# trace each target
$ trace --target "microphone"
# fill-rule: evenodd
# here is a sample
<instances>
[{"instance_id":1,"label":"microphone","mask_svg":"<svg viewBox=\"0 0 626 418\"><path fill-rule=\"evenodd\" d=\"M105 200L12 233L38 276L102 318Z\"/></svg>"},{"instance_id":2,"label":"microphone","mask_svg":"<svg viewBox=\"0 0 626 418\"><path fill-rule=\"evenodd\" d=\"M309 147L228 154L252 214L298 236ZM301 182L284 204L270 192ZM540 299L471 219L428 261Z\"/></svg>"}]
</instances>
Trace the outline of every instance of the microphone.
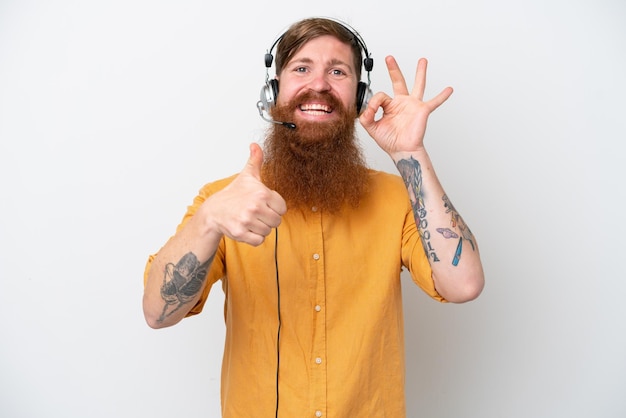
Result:
<instances>
[{"instance_id":1,"label":"microphone","mask_svg":"<svg viewBox=\"0 0 626 418\"><path fill-rule=\"evenodd\" d=\"M282 125L286 127L291 130L295 130L296 126L293 122L276 121L272 119L266 118L263 114L263 104L261 101L257 101L257 109L258 107L260 117L264 120L272 123Z\"/></svg>"}]
</instances>

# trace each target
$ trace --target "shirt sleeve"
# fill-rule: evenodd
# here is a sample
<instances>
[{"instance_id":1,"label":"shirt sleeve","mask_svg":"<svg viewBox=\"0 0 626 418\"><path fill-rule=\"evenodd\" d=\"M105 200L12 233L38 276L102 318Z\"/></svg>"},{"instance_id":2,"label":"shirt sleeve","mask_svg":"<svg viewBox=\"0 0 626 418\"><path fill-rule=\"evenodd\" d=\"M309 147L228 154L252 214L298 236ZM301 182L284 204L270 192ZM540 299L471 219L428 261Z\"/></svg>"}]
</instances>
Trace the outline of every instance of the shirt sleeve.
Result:
<instances>
[{"instance_id":1,"label":"shirt sleeve","mask_svg":"<svg viewBox=\"0 0 626 418\"><path fill-rule=\"evenodd\" d=\"M432 298L440 302L448 302L437 292L432 275L432 270L424 249L420 235L416 225L413 213L409 205L409 209L406 215L403 233L402 252L402 257L403 263L408 269L411 275L412 280L428 295Z\"/></svg>"},{"instance_id":2,"label":"shirt sleeve","mask_svg":"<svg viewBox=\"0 0 626 418\"><path fill-rule=\"evenodd\" d=\"M197 315L201 312L209 294L210 290L214 283L224 277L225 273L224 262L224 239L222 238L218 247L217 251L206 278L207 282L205 286L201 297L193 308L188 312L187 316ZM236 176L233 176L211 183L204 185L194 199L192 204L187 207L187 210L176 229L176 233L180 231L195 214L200 206L213 194L227 186ZM149 272L153 262L159 252L149 255L144 270L144 286L146 285Z\"/></svg>"}]
</instances>

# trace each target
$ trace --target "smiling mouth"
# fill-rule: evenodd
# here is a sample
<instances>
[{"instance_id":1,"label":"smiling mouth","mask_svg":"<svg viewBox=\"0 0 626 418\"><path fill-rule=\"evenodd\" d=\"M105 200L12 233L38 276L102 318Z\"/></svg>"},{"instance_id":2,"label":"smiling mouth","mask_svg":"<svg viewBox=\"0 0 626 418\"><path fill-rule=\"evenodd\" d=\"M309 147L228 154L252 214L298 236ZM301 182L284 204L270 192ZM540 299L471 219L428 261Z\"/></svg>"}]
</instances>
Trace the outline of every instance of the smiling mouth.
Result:
<instances>
[{"instance_id":1,"label":"smiling mouth","mask_svg":"<svg viewBox=\"0 0 626 418\"><path fill-rule=\"evenodd\" d=\"M332 109L330 106L319 104L304 104L299 106L300 110L309 114L318 115L320 115L332 113Z\"/></svg>"}]
</instances>

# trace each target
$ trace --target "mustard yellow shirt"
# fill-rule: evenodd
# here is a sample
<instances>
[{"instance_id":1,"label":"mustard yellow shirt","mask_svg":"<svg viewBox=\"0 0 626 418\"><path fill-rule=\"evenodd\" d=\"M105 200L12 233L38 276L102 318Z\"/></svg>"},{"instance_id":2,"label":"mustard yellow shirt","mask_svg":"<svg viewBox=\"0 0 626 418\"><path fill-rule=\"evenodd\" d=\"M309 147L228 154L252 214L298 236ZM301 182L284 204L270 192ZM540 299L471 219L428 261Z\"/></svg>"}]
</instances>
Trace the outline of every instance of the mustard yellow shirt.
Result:
<instances>
[{"instance_id":1,"label":"mustard yellow shirt","mask_svg":"<svg viewBox=\"0 0 626 418\"><path fill-rule=\"evenodd\" d=\"M226 336L222 368L221 395L223 418L274 417L277 403L276 389L278 376L278 408L280 417L291 418L311 417L344 418L405 417L405 355L400 273L406 267L415 283L434 299L444 301L434 288L431 269L422 247L405 186L399 175L370 170L370 191L357 208L347 207L340 214L330 215L314 207L305 210L289 209L277 231L268 236L261 246L255 247L223 238L209 272L202 298L188 315L200 313L213 283L221 280L225 298ZM203 186L178 228L184 225L207 197L229 184L232 177Z\"/></svg>"}]
</instances>

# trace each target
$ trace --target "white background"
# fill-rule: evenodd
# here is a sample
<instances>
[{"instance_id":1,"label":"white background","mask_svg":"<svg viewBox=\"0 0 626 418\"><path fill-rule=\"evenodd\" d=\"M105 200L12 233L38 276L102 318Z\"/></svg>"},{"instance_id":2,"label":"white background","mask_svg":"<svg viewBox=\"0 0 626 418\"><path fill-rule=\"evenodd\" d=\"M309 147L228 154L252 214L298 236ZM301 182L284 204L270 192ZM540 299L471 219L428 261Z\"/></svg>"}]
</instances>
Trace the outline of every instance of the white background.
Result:
<instances>
[{"instance_id":1,"label":"white background","mask_svg":"<svg viewBox=\"0 0 626 418\"><path fill-rule=\"evenodd\" d=\"M248 156L248 143L261 140L266 125L255 108L264 79L263 54L283 29L299 18L322 14L344 20L360 31L375 59L372 89L391 92L383 56L395 54L411 85L418 57L429 58L428 98L450 84L456 92L431 118L426 143L445 188L479 240L486 273L486 289L479 299L466 305L440 305L426 297L405 279L408 417L461 418L626 417L626 298L624 202L626 119L626 3L620 0L428 1L236 2L128 0L90 1L2 1L0 12L0 416L9 418L54 417L217 417L219 413L219 374L224 333L221 289L215 288L203 313L170 329L149 330L140 311L145 259L168 239L199 188L206 182L240 171ZM377 169L394 170L387 156L360 130L369 163Z\"/></svg>"}]
</instances>

